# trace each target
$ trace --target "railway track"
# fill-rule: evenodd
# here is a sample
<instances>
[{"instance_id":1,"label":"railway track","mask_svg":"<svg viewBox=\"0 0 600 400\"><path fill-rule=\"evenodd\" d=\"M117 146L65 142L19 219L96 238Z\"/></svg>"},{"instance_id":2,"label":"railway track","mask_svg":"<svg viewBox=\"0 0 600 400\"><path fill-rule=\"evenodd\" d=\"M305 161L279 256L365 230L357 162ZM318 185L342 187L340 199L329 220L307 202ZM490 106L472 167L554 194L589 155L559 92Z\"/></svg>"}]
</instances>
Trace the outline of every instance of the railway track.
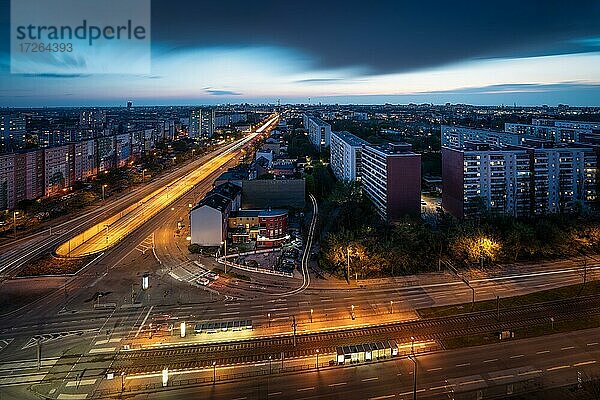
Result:
<instances>
[{"instance_id":1,"label":"railway track","mask_svg":"<svg viewBox=\"0 0 600 400\"><path fill-rule=\"evenodd\" d=\"M553 317L555 321L572 320L579 317L600 314L600 296L586 297L549 302L503 310L498 321L496 311L488 311L448 317L442 317L337 331L296 335L296 347L293 346L293 336L288 336L192 346L125 351L118 354L113 363L113 370L128 373L157 372L167 367L171 370L175 369L198 368L210 366L215 362L219 365L239 364L263 361L269 358L279 359L283 353L286 358L314 355L317 348L322 354L333 353L337 346L348 345L394 339L401 343L409 343L411 335L420 341L445 339L455 337L500 331L545 324Z\"/></svg>"}]
</instances>

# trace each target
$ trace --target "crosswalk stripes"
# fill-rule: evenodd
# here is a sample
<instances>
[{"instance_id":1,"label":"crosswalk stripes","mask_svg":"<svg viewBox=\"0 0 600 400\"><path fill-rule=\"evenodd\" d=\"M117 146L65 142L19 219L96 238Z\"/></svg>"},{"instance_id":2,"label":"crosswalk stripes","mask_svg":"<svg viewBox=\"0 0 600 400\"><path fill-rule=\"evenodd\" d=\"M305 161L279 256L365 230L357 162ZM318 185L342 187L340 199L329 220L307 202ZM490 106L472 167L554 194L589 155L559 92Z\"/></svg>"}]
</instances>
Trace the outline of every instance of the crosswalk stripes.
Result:
<instances>
[{"instance_id":1,"label":"crosswalk stripes","mask_svg":"<svg viewBox=\"0 0 600 400\"><path fill-rule=\"evenodd\" d=\"M147 253L145 252L152 249L153 247L153 236L149 235L141 242L134 248L139 251L143 254Z\"/></svg>"}]
</instances>

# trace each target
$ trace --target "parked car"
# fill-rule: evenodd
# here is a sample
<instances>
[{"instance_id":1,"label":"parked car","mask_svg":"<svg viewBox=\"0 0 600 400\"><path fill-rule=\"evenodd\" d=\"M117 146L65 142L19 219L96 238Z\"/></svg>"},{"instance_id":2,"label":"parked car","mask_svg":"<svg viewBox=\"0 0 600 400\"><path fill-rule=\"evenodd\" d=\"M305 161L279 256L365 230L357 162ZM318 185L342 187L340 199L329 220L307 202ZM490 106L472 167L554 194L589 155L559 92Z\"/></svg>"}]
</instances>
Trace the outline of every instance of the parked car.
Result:
<instances>
[{"instance_id":1,"label":"parked car","mask_svg":"<svg viewBox=\"0 0 600 400\"><path fill-rule=\"evenodd\" d=\"M197 282L204 286L208 286L208 285L210 282L210 280L206 278L202 277L198 278Z\"/></svg>"},{"instance_id":2,"label":"parked car","mask_svg":"<svg viewBox=\"0 0 600 400\"><path fill-rule=\"evenodd\" d=\"M206 275L207 278L211 280L217 280L219 277L219 275L213 272L208 272Z\"/></svg>"}]
</instances>

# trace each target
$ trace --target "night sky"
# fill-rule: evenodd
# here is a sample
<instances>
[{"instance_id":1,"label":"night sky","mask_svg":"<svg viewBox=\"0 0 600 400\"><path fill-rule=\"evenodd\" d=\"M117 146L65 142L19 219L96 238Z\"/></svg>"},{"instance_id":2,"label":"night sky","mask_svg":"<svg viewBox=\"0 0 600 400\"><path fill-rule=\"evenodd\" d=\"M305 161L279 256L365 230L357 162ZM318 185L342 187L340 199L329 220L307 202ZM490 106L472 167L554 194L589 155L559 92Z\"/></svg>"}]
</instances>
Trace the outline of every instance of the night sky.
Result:
<instances>
[{"instance_id":1,"label":"night sky","mask_svg":"<svg viewBox=\"0 0 600 400\"><path fill-rule=\"evenodd\" d=\"M10 74L10 17L8 0L0 0L0 106L119 105L131 98L137 104L187 104L291 101L297 102L354 103L462 102L476 104L543 104L600 105L600 1L497 2L419 1L346 1L342 2L316 1L196 1L152 0L152 62L150 75L110 74L19 75Z\"/></svg>"}]
</instances>

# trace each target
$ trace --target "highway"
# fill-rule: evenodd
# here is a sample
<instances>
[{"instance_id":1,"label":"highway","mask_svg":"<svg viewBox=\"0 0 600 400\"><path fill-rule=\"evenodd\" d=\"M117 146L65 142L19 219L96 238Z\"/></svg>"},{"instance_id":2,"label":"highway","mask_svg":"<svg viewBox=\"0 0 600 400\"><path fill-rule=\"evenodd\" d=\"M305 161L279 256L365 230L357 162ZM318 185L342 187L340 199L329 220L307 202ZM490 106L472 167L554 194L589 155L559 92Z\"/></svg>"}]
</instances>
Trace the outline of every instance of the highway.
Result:
<instances>
[{"instance_id":1,"label":"highway","mask_svg":"<svg viewBox=\"0 0 600 400\"><path fill-rule=\"evenodd\" d=\"M165 186L160 188L141 199L137 204L133 204L125 210L108 218L58 246L56 253L61 256L78 257L91 254L98 253L111 247L122 240L163 209L169 206L178 199L187 193L229 161L235 158L237 154L245 145L253 140L263 132L266 128L271 126L278 121L278 116L276 115L267 120L259 129L240 140L224 148L198 168L190 171L186 175L168 182Z\"/></svg>"},{"instance_id":2,"label":"highway","mask_svg":"<svg viewBox=\"0 0 600 400\"><path fill-rule=\"evenodd\" d=\"M186 164L177 169L147 183L118 198L108 200L100 206L77 215L66 221L56 225L50 230L38 232L12 242L1 244L0 249L0 275L4 279L14 276L25 263L48 251L52 251L56 246L66 243L66 253L68 254L69 240L90 228L97 229L102 226L103 233L106 228L102 222L121 213L131 207L139 206L141 201L152 193L164 191L170 183L178 181L181 177L185 177L192 172L221 154L224 150L218 149ZM227 146L227 151L234 151L243 147L250 140L248 136ZM121 235L113 235L112 241L109 226L109 243L113 244L120 239ZM257 134L263 133L267 126L260 126L251 136L253 140Z\"/></svg>"}]
</instances>

